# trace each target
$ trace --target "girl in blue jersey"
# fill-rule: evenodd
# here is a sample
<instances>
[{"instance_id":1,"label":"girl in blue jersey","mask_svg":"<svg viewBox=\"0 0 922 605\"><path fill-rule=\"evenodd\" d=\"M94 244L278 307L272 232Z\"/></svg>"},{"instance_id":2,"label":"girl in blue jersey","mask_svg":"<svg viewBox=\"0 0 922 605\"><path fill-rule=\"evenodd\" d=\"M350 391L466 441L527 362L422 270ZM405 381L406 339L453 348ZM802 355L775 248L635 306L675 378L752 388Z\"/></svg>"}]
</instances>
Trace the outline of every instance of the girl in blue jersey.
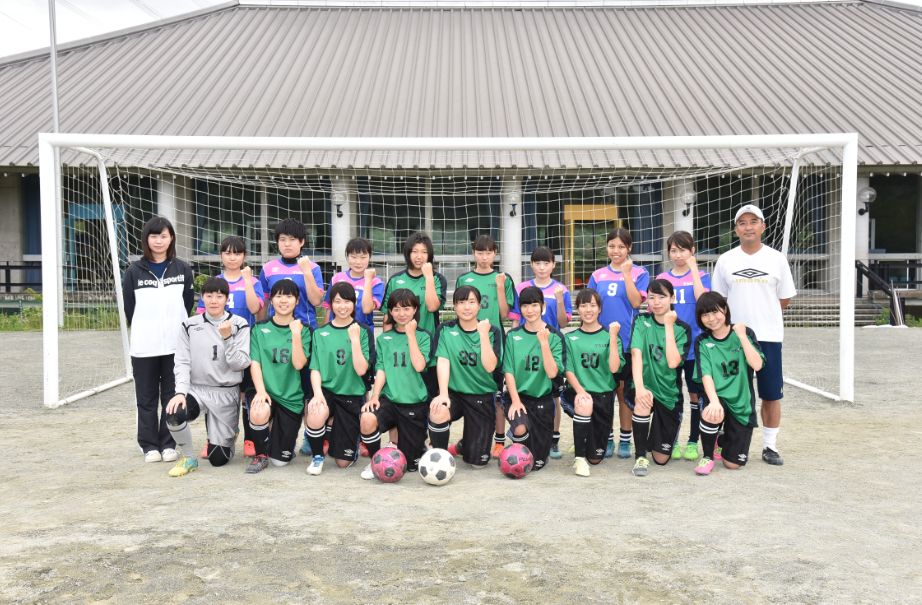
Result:
<instances>
[{"instance_id":1,"label":"girl in blue jersey","mask_svg":"<svg viewBox=\"0 0 922 605\"><path fill-rule=\"evenodd\" d=\"M692 344L701 332L695 318L696 302L704 293L710 290L710 276L706 272L698 270L695 257L696 247L692 235L685 231L676 231L667 240L667 247L673 268L656 276L657 279L664 279L673 285L675 296L674 308L679 319L692 327ZM689 395L690 409L690 431L688 441L685 447L677 442L673 448L672 459L684 458L693 461L698 460L699 425L700 421L699 398L704 393L702 385L694 380L695 354L694 346L691 346L683 365L683 371L679 376L684 374L685 382Z\"/></svg>"},{"instance_id":2,"label":"girl in blue jersey","mask_svg":"<svg viewBox=\"0 0 922 605\"><path fill-rule=\"evenodd\" d=\"M614 321L621 325L619 336L624 350L626 362L618 376L619 384L618 388L620 436L618 451L618 458L629 458L632 433L631 411L626 404L624 396L624 381L631 378L631 358L629 354L632 324L638 309L646 297L646 292L649 285L649 274L646 269L634 265L630 257L633 241L630 231L622 228L616 228L607 235L606 253L610 260L609 264L594 271L587 286L597 291L602 299L602 309L599 321L606 330ZM614 435L612 431L607 446L605 457L611 457L614 452Z\"/></svg>"}]
</instances>

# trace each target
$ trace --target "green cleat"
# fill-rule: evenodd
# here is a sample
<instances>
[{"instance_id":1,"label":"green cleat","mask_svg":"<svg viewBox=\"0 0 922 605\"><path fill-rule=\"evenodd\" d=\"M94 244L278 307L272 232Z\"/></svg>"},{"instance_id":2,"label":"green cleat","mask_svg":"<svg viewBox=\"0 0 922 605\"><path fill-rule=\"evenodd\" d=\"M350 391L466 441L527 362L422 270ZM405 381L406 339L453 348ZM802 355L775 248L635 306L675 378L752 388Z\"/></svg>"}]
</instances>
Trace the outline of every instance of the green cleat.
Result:
<instances>
[{"instance_id":1,"label":"green cleat","mask_svg":"<svg viewBox=\"0 0 922 605\"><path fill-rule=\"evenodd\" d=\"M671 459L675 460L679 460L683 458L684 452L684 448L680 443L676 442L673 447L671 454Z\"/></svg>"},{"instance_id":2,"label":"green cleat","mask_svg":"<svg viewBox=\"0 0 922 605\"><path fill-rule=\"evenodd\" d=\"M693 441L689 441L685 447L684 458L686 460L692 461L696 461L699 455L697 443Z\"/></svg>"}]
</instances>

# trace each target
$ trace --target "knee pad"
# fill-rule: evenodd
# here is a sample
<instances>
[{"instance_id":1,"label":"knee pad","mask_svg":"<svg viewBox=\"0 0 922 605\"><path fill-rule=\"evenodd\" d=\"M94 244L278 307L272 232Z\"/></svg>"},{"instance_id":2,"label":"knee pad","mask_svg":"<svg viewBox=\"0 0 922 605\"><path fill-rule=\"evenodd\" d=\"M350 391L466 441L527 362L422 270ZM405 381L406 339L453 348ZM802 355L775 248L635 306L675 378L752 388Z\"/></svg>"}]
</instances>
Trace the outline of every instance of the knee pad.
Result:
<instances>
[{"instance_id":1,"label":"knee pad","mask_svg":"<svg viewBox=\"0 0 922 605\"><path fill-rule=\"evenodd\" d=\"M180 427L188 421L188 413L186 407L180 407L175 411L166 415L166 422L169 426L176 427Z\"/></svg>"},{"instance_id":2,"label":"knee pad","mask_svg":"<svg viewBox=\"0 0 922 605\"><path fill-rule=\"evenodd\" d=\"M211 465L215 467L219 467L227 464L233 457L233 452L231 448L212 444L209 444L208 449L208 459Z\"/></svg>"}]
</instances>

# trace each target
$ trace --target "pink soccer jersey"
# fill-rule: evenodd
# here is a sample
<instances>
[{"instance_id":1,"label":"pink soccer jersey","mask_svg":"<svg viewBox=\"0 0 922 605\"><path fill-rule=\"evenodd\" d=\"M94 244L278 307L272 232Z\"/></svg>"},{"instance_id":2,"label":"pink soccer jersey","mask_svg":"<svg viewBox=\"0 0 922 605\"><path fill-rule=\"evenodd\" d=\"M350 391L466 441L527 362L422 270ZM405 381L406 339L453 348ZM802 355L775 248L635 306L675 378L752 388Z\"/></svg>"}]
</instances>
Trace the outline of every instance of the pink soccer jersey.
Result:
<instances>
[{"instance_id":1,"label":"pink soccer jersey","mask_svg":"<svg viewBox=\"0 0 922 605\"><path fill-rule=\"evenodd\" d=\"M572 305L570 292L568 288L556 280L552 279L548 285L544 287L536 286L534 279L522 281L515 289L519 295L523 289L530 286L535 286L542 290L545 301L545 309L542 319L550 326L558 330L561 328L557 319L557 301L554 292L557 286L562 286L564 289L564 309L568 320L572 318ZM521 322L521 315L517 298L514 308L509 313L509 318L513 320L517 320Z\"/></svg>"},{"instance_id":2,"label":"pink soccer jersey","mask_svg":"<svg viewBox=\"0 0 922 605\"><path fill-rule=\"evenodd\" d=\"M331 281L331 286L342 281L351 283L356 292L357 303L356 303L355 318L357 322L369 327L374 327L373 320L374 310L371 313L366 314L362 312L362 302L364 294L364 276L356 278L351 276L350 271L343 271L334 275ZM375 303L374 309L377 310L381 307L384 294L385 284L379 277L375 276L372 282L372 290L371 294ZM325 309L330 309L329 292L327 292L322 305Z\"/></svg>"}]
</instances>

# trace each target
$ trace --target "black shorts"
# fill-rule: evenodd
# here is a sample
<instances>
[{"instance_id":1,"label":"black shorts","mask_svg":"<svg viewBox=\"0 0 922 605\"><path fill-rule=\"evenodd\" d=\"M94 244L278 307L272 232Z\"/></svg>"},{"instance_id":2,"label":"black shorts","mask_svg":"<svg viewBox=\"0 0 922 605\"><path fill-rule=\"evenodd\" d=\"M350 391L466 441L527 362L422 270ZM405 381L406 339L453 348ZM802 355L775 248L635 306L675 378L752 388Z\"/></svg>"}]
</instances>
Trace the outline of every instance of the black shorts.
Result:
<instances>
[{"instance_id":1,"label":"black shorts","mask_svg":"<svg viewBox=\"0 0 922 605\"><path fill-rule=\"evenodd\" d=\"M539 470L545 466L548 458L553 440L555 409L555 404L551 393L544 397L534 398L524 395L519 395L527 413L518 416L510 422L511 430L524 425L529 436L525 444L531 452L534 458L534 470ZM508 398L504 402L504 411L508 419L508 411L512 400Z\"/></svg>"},{"instance_id":2,"label":"black shorts","mask_svg":"<svg viewBox=\"0 0 922 605\"><path fill-rule=\"evenodd\" d=\"M397 404L381 396L379 408L374 411L378 424L378 430L382 433L396 427L399 435L398 448L405 456L410 469L415 469L418 465L418 461L426 449L425 443L427 436L428 414L429 402L414 404Z\"/></svg>"},{"instance_id":3,"label":"black shorts","mask_svg":"<svg viewBox=\"0 0 922 605\"><path fill-rule=\"evenodd\" d=\"M614 418L614 408L615 396L613 391L608 393L591 393L593 404L590 426L590 430L586 450L587 459L596 463L604 458L608 440ZM575 397L575 392L567 388L561 395L561 408L572 418L575 412L573 401Z\"/></svg>"},{"instance_id":4,"label":"black shorts","mask_svg":"<svg viewBox=\"0 0 922 605\"><path fill-rule=\"evenodd\" d=\"M624 362L619 369L619 372L614 375L620 386L623 385L627 388L633 380L631 367L632 365L632 358L629 350L623 353ZM618 387L616 384L616 391Z\"/></svg>"},{"instance_id":5,"label":"black shorts","mask_svg":"<svg viewBox=\"0 0 922 605\"><path fill-rule=\"evenodd\" d=\"M693 394L699 396L699 399L704 393L703 386L700 382L696 382L694 379L695 360L691 360L685 359L683 366L683 372L679 373L679 386L681 391L682 383L682 379L684 374L684 381L689 394Z\"/></svg>"},{"instance_id":6,"label":"black shorts","mask_svg":"<svg viewBox=\"0 0 922 605\"><path fill-rule=\"evenodd\" d=\"M271 425L268 454L271 459L289 463L294 457L294 448L302 423L302 414L293 412L280 404L273 402L271 414Z\"/></svg>"},{"instance_id":7,"label":"black shorts","mask_svg":"<svg viewBox=\"0 0 922 605\"><path fill-rule=\"evenodd\" d=\"M439 393L437 377L436 366L431 366L424 369L421 375L428 394L428 400L430 401L436 397Z\"/></svg>"},{"instance_id":8,"label":"black shorts","mask_svg":"<svg viewBox=\"0 0 922 605\"><path fill-rule=\"evenodd\" d=\"M667 409L662 403L654 398L648 447L652 451L667 455L671 454L678 435L682 419L681 407L678 403L672 410Z\"/></svg>"},{"instance_id":9,"label":"black shorts","mask_svg":"<svg viewBox=\"0 0 922 605\"><path fill-rule=\"evenodd\" d=\"M719 445L721 449L721 456L729 462L742 466L747 463L751 442L753 427L739 423L726 406L721 403L724 411L724 421L722 425L722 433L719 438ZM702 407L707 405L708 401L705 397Z\"/></svg>"},{"instance_id":10,"label":"black shorts","mask_svg":"<svg viewBox=\"0 0 922 605\"><path fill-rule=\"evenodd\" d=\"M337 395L323 388L323 394L331 413L336 415L330 435L329 455L335 459L353 461L358 458L358 444L360 437L360 429L359 418L364 401L363 396L343 396Z\"/></svg>"},{"instance_id":11,"label":"black shorts","mask_svg":"<svg viewBox=\"0 0 922 605\"><path fill-rule=\"evenodd\" d=\"M488 463L490 459L490 452L495 426L495 411L494 400L495 394L491 392L480 395L463 394L450 391L449 396L451 402L450 413L452 422L460 418L464 418L461 454L464 461L469 464L480 466ZM398 441L402 440L401 436Z\"/></svg>"}]
</instances>

